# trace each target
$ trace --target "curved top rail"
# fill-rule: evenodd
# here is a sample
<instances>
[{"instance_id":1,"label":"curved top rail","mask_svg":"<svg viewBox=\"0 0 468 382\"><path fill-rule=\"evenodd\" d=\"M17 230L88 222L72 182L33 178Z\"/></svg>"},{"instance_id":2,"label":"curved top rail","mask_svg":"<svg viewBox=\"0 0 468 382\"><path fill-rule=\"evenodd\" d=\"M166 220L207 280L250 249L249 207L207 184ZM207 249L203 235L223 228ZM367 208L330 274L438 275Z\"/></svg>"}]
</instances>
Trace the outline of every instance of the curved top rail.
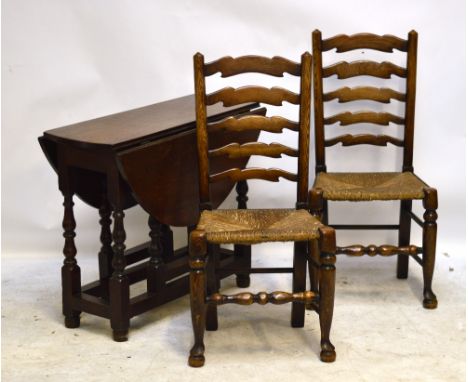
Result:
<instances>
[{"instance_id":1,"label":"curved top rail","mask_svg":"<svg viewBox=\"0 0 468 382\"><path fill-rule=\"evenodd\" d=\"M392 35L385 35L381 36L370 33L358 33L360 34L348 35L342 34L326 39L322 41L322 51L327 51L336 48L336 52L340 53L358 49L371 49L389 53L396 49L406 53L408 49L408 41Z\"/></svg>"},{"instance_id":2,"label":"curved top rail","mask_svg":"<svg viewBox=\"0 0 468 382\"><path fill-rule=\"evenodd\" d=\"M253 55L248 55L235 58L228 56L224 57L204 65L204 75L209 76L219 72L221 73L221 77L227 77L239 74L252 72L266 74L278 77L283 77L284 73L288 73L295 76L300 76L301 72L301 64L282 57L276 56L271 58Z\"/></svg>"}]
</instances>

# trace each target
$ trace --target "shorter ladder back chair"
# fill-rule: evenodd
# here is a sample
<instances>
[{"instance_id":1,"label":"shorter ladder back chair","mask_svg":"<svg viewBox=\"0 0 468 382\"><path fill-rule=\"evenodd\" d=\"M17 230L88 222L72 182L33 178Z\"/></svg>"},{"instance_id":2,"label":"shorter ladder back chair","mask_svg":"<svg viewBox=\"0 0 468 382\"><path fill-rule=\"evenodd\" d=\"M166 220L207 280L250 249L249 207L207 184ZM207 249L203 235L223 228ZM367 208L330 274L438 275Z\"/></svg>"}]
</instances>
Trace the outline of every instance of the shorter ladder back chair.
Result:
<instances>
[{"instance_id":1,"label":"shorter ladder back chair","mask_svg":"<svg viewBox=\"0 0 468 382\"><path fill-rule=\"evenodd\" d=\"M200 206L201 214L199 222L189 237L190 293L191 311L195 342L190 352L189 365L193 367L204 366L204 330L217 330L217 306L230 303L245 305L256 303L262 305L292 303L291 327L304 327L305 303L311 306L318 312L321 330L321 360L327 362L335 361L335 350L329 339L334 302L335 268L335 231L321 224L318 219L310 214L308 206L308 166L311 84L311 53L304 53L299 64L280 57L269 58L257 56L227 57L205 64L203 54L197 53L194 58ZM276 291L271 293L262 292L255 294L246 292L233 295L223 295L218 292L219 283L216 277L216 248L222 244L248 245L291 240L294 244L293 268L251 268L248 273L292 273L293 278L292 293ZM297 199L296 208L286 209L255 209L213 210L210 201L210 188L219 182L228 181L235 182L257 179L278 182L280 177L297 183ZM294 122L280 116L253 116L231 117L212 123L207 123L206 106L220 102L227 106L253 101L279 106L285 101L299 106L299 122ZM300 77L300 94L279 87L267 88L259 86L249 86L237 88L228 87L206 95L205 78L220 71L223 78L245 73L257 73L280 77L285 73ZM256 142L245 143L233 142L222 147L213 147L210 143L210 132L222 130L241 133L247 130L266 131L280 134L284 128L298 132L298 148L293 148L277 143L268 144ZM210 159L219 156L229 158L248 157L256 155L275 158L286 155L298 158L298 174L275 168L234 168L218 173L210 172ZM306 291L306 273L309 248L320 250L313 272L321 274L317 291Z\"/></svg>"},{"instance_id":2,"label":"shorter ladder back chair","mask_svg":"<svg viewBox=\"0 0 468 382\"><path fill-rule=\"evenodd\" d=\"M365 33L350 36L340 35L323 40L320 31L316 30L312 33L313 58L316 166L316 178L311 194L311 201L316 214L323 216L322 223L328 224L328 201L376 201L393 200L400 201L400 216L398 225L330 225L337 229L398 229L398 246L388 245L355 245L344 247L337 247L337 254L345 254L353 256L397 255L397 278L407 278L409 256L423 267L423 306L428 309L437 308L437 299L432 290L432 281L435 262L437 220L437 191L429 186L413 173L413 147L416 83L417 32L409 32L407 41L390 35L379 36ZM392 144L402 149L402 172L363 173L359 172L327 172L325 160L325 149L340 143L344 146L364 145L385 146ZM406 53L406 67L404 68L387 61L381 62L370 61L338 62L326 67L322 66L322 52L336 49L337 54L358 49L368 49L391 53L395 49ZM369 100L378 103L388 103L392 100L405 103L405 115L399 116L385 112L362 111L356 112L345 112L330 116L324 116L324 103L334 100L345 103L361 100ZM383 83L393 75L406 79L406 89L404 93L385 87L344 87L325 93L323 89L323 79L337 74L338 80L360 76L371 76L380 78ZM403 139L385 135L360 134L356 135L346 134L327 139L325 135L325 127L332 130L336 121L341 126L365 123L387 125L391 122L401 126L404 131ZM410 244L411 219L423 228L422 248ZM425 211L423 220L412 212L412 200L421 200ZM317 284L311 272L311 282Z\"/></svg>"}]
</instances>

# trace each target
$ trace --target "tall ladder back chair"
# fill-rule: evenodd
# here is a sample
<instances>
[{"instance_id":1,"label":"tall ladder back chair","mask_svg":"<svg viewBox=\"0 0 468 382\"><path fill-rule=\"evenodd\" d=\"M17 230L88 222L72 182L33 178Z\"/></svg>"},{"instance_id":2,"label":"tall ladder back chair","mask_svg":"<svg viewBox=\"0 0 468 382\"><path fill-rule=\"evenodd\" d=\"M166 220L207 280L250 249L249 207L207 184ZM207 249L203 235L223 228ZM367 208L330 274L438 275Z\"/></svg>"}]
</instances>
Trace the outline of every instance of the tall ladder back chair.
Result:
<instances>
[{"instance_id":1,"label":"tall ladder back chair","mask_svg":"<svg viewBox=\"0 0 468 382\"><path fill-rule=\"evenodd\" d=\"M380 36L364 33L350 36L340 35L323 40L319 30L312 32L314 92L316 168L316 178L311 194L311 202L317 216L323 215L322 222L328 224L328 201L376 201L393 200L400 201L399 225L330 225L336 229L361 229L368 230L391 229L398 230L398 246L388 245L354 245L343 247L337 247L337 254L345 254L353 256L397 255L397 277L401 279L407 278L409 256L423 267L423 306L428 309L436 309L438 300L432 290L432 281L435 262L437 220L437 191L429 186L413 173L413 148L416 82L417 44L418 34L414 31L409 32L407 40L388 35ZM389 143L403 149L403 163L401 172L358 173L340 172L327 172L324 149L340 143L344 146L364 145L385 146ZM407 59L406 69L386 61L380 63L372 61L339 62L326 67L322 66L322 53L336 48L336 54L357 49L370 49L390 53L395 49L406 53ZM406 79L406 92L402 93L389 88L365 87L344 87L325 93L323 89L323 79L337 74L338 80L359 76L374 76L383 80L395 75ZM358 112L345 112L330 116L324 117L324 103L334 100L342 103L364 100L386 103L395 100L405 103L405 115L401 117L390 113L366 111ZM337 123L341 126L363 123L387 125L391 122L404 127L404 138L400 139L386 135L361 134L357 135L345 134L325 139L325 126ZM415 221L423 230L422 248L410 244L411 220ZM412 200L422 200L425 212L422 220L412 212ZM317 281L311 271L311 283L316 285Z\"/></svg>"},{"instance_id":2,"label":"tall ladder back chair","mask_svg":"<svg viewBox=\"0 0 468 382\"><path fill-rule=\"evenodd\" d=\"M194 57L198 158L199 162L199 187L201 216L197 227L191 232L189 240L190 290L191 311L195 342L190 352L189 365L193 367L204 366L204 330L217 330L217 306L230 303L243 305L260 304L282 304L292 302L291 327L304 327L305 304L309 304L318 312L321 329L321 360L327 362L335 361L335 350L329 339L334 302L335 268L335 231L321 224L318 219L310 214L308 206L308 165L311 87L311 53L304 53L299 64L280 57L269 58L257 56L227 57L205 64L203 54L197 53ZM246 292L233 295L218 294L219 283L216 277L216 248L223 244L251 245L260 243L294 241L293 268L251 268L248 273L269 273L288 272L293 274L293 292L251 293ZM295 209L256 209L213 210L210 201L210 188L223 181L236 182L255 179L278 182L280 177L297 183L297 201ZM254 101L279 106L285 101L299 106L299 122L294 122L280 116L267 117L258 116L229 117L223 120L206 124L206 106L221 102L226 106ZM258 73L281 77L286 73L300 77L300 95L280 87L247 86L238 88L228 87L206 95L205 77L220 72L223 78L245 73ZM254 142L241 144L234 142L222 147L211 147L209 138L210 131L220 131L239 132L249 130L264 131L281 134L283 129L298 131L298 149L276 143L269 144ZM224 156L231 159L251 155L279 158L284 155L298 158L298 174L275 168L234 168L218 173L210 172L210 158ZM306 291L306 279L307 259L312 258L308 248L319 248L321 252L315 256L320 278L318 291Z\"/></svg>"}]
</instances>

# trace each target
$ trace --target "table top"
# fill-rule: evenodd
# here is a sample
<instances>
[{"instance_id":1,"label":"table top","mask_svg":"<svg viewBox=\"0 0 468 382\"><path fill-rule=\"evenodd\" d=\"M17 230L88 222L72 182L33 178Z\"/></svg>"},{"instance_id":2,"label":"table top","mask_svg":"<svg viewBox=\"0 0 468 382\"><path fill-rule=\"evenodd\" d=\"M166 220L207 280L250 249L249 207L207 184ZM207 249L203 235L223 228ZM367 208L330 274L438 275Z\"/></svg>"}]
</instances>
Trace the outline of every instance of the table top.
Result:
<instances>
[{"instance_id":1,"label":"table top","mask_svg":"<svg viewBox=\"0 0 468 382\"><path fill-rule=\"evenodd\" d=\"M186 96L135 109L62 127L49 130L44 132L44 136L56 141L69 141L81 144L109 146L113 147L139 140L173 129L192 126L195 120L195 95ZM220 117L225 113L245 108L247 112L255 103L244 104L231 107L223 107L221 103L207 107L207 117Z\"/></svg>"}]
</instances>

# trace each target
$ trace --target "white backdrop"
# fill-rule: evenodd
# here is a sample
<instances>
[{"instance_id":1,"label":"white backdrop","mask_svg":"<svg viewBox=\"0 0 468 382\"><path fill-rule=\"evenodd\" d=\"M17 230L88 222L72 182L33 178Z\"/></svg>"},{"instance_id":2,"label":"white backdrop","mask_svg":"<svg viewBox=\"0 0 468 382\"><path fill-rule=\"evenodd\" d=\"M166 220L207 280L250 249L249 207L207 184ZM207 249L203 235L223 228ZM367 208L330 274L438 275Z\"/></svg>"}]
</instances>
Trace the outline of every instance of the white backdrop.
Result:
<instances>
[{"instance_id":1,"label":"white backdrop","mask_svg":"<svg viewBox=\"0 0 468 382\"><path fill-rule=\"evenodd\" d=\"M31 0L4 0L2 6L2 248L4 253L55 253L60 257L61 247L62 198L57 188L56 176L43 155L36 139L45 130L193 93L192 56L197 51L203 52L208 61L227 55L259 54L268 56L279 55L298 61L301 53L311 49L311 31L318 27L326 38L341 33L373 32L379 34L389 33L405 38L410 29L419 31L419 51L414 165L417 174L439 191L439 252L451 244L465 244L465 12L463 0L395 0L391 2L381 0L327 1L199 1ZM372 164L362 169L400 170L395 153L390 150L384 160L377 160L377 151L366 145L360 149L329 150L329 169L339 169L342 163L351 164L359 159ZM93 255L98 249L97 212L77 201L76 209L79 254ZM390 214L395 223L398 215L395 204L387 203L376 209L374 203L357 210L355 205L334 205L331 211L331 218L381 220ZM263 195L276 204L292 205L294 194L290 186L282 182L274 192L269 183L253 183L250 196L255 207L256 196ZM127 212L126 226L129 246L147 239L146 215L137 207ZM340 235L342 241L373 242L395 240L393 232L379 237L354 239L350 236ZM177 231L178 244L184 241L182 231ZM234 205L232 195L225 205ZM314 165L312 148L311 169Z\"/></svg>"}]
</instances>

